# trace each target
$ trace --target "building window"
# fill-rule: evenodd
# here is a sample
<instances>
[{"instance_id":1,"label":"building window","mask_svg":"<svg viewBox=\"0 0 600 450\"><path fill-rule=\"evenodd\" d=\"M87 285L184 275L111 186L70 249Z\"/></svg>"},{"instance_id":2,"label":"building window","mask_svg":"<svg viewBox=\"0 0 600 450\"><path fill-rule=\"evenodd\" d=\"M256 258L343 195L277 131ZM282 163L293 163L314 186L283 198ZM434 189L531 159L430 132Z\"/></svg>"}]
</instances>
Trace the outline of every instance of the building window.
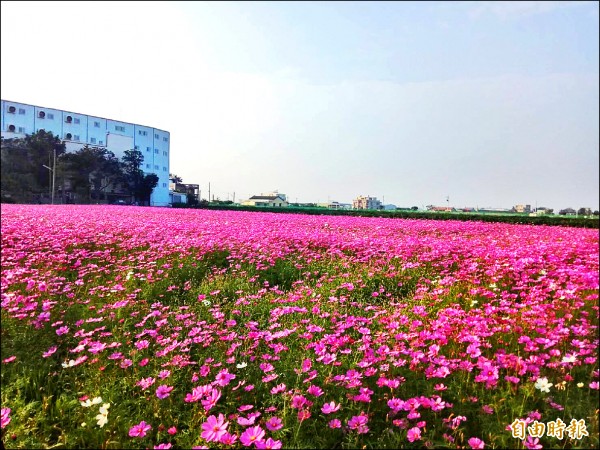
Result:
<instances>
[{"instance_id":1,"label":"building window","mask_svg":"<svg viewBox=\"0 0 600 450\"><path fill-rule=\"evenodd\" d=\"M157 155L159 153L159 149L154 149L154 151Z\"/></svg>"},{"instance_id":2,"label":"building window","mask_svg":"<svg viewBox=\"0 0 600 450\"><path fill-rule=\"evenodd\" d=\"M146 150L148 152L150 152L151 148L150 150L150 147L147 147Z\"/></svg>"},{"instance_id":3,"label":"building window","mask_svg":"<svg viewBox=\"0 0 600 450\"><path fill-rule=\"evenodd\" d=\"M19 113L20 115L24 115L26 111L24 110L26 109L20 108L19 109Z\"/></svg>"},{"instance_id":4,"label":"building window","mask_svg":"<svg viewBox=\"0 0 600 450\"><path fill-rule=\"evenodd\" d=\"M154 165L154 169L157 170L159 170L159 166L158 165Z\"/></svg>"},{"instance_id":5,"label":"building window","mask_svg":"<svg viewBox=\"0 0 600 450\"><path fill-rule=\"evenodd\" d=\"M167 170L167 168L163 166L163 171L166 172Z\"/></svg>"},{"instance_id":6,"label":"building window","mask_svg":"<svg viewBox=\"0 0 600 450\"><path fill-rule=\"evenodd\" d=\"M73 140L77 141L81 140L80 139L79 135L74 135L73 138Z\"/></svg>"},{"instance_id":7,"label":"building window","mask_svg":"<svg viewBox=\"0 0 600 450\"><path fill-rule=\"evenodd\" d=\"M167 151L163 151L163 156L168 156L168 152Z\"/></svg>"},{"instance_id":8,"label":"building window","mask_svg":"<svg viewBox=\"0 0 600 450\"><path fill-rule=\"evenodd\" d=\"M54 115L52 113L48 113L47 115L47 119L52 120L54 119Z\"/></svg>"},{"instance_id":9,"label":"building window","mask_svg":"<svg viewBox=\"0 0 600 450\"><path fill-rule=\"evenodd\" d=\"M154 137L155 135L155 139L159 139L160 138L159 134L155 134Z\"/></svg>"},{"instance_id":10,"label":"building window","mask_svg":"<svg viewBox=\"0 0 600 450\"><path fill-rule=\"evenodd\" d=\"M165 188L167 187L166 183L162 183L162 187Z\"/></svg>"},{"instance_id":11,"label":"building window","mask_svg":"<svg viewBox=\"0 0 600 450\"><path fill-rule=\"evenodd\" d=\"M143 136L147 136L147 131L138 130L138 134Z\"/></svg>"},{"instance_id":12,"label":"building window","mask_svg":"<svg viewBox=\"0 0 600 450\"><path fill-rule=\"evenodd\" d=\"M23 127L19 127L18 129L19 133L21 133L25 134L25 128Z\"/></svg>"},{"instance_id":13,"label":"building window","mask_svg":"<svg viewBox=\"0 0 600 450\"><path fill-rule=\"evenodd\" d=\"M163 141L166 142L168 142L168 138L167 137L163 137Z\"/></svg>"},{"instance_id":14,"label":"building window","mask_svg":"<svg viewBox=\"0 0 600 450\"><path fill-rule=\"evenodd\" d=\"M94 144L96 143L96 138L92 137L91 139L90 137L90 142Z\"/></svg>"},{"instance_id":15,"label":"building window","mask_svg":"<svg viewBox=\"0 0 600 450\"><path fill-rule=\"evenodd\" d=\"M125 132L125 127L123 126L115 126L115 129L116 131Z\"/></svg>"},{"instance_id":16,"label":"building window","mask_svg":"<svg viewBox=\"0 0 600 450\"><path fill-rule=\"evenodd\" d=\"M103 140L99 140L98 144L99 142L99 145L104 145Z\"/></svg>"},{"instance_id":17,"label":"building window","mask_svg":"<svg viewBox=\"0 0 600 450\"><path fill-rule=\"evenodd\" d=\"M151 164L146 164L146 168L149 169L151 168Z\"/></svg>"},{"instance_id":18,"label":"building window","mask_svg":"<svg viewBox=\"0 0 600 450\"><path fill-rule=\"evenodd\" d=\"M94 127L99 128L100 128L100 122L96 121L94 123Z\"/></svg>"},{"instance_id":19,"label":"building window","mask_svg":"<svg viewBox=\"0 0 600 450\"><path fill-rule=\"evenodd\" d=\"M79 124L80 123L80 119L79 118L75 118L74 121L75 124Z\"/></svg>"}]
</instances>

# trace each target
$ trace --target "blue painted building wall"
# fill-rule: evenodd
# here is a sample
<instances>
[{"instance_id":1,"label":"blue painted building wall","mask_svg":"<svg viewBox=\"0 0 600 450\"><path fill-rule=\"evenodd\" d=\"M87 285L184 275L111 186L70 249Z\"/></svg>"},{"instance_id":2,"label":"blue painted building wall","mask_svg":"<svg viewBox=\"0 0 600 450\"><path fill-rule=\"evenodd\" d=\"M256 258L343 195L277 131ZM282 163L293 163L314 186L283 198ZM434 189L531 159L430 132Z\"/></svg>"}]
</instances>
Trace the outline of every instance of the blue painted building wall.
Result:
<instances>
[{"instance_id":1,"label":"blue painted building wall","mask_svg":"<svg viewBox=\"0 0 600 450\"><path fill-rule=\"evenodd\" d=\"M91 146L104 147L113 152L120 159L125 150L134 149L141 151L144 157L142 169L145 173L155 173L160 179L151 197L151 206L165 206L169 205L170 132L151 127L52 108L48 108L16 102L1 100L0 128L3 138L19 138L43 129L57 136L66 143L67 151L75 151L87 144Z\"/></svg>"}]
</instances>

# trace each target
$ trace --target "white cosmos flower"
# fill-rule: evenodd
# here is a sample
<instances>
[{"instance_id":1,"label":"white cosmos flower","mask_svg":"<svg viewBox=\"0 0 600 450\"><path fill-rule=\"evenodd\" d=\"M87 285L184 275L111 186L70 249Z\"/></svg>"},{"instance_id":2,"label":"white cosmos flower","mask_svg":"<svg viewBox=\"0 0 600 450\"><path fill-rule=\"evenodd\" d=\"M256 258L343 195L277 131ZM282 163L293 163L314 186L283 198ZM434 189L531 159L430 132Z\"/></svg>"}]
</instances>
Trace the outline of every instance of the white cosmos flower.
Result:
<instances>
[{"instance_id":1,"label":"white cosmos flower","mask_svg":"<svg viewBox=\"0 0 600 450\"><path fill-rule=\"evenodd\" d=\"M542 392L550 392L550 387L552 387L554 383L549 383L547 377L542 377L544 378L538 378L535 384L535 388L540 390Z\"/></svg>"},{"instance_id":2,"label":"white cosmos flower","mask_svg":"<svg viewBox=\"0 0 600 450\"><path fill-rule=\"evenodd\" d=\"M247 363L246 362L242 362L242 363L236 365L236 366L238 369L242 369L246 367L247 367Z\"/></svg>"}]
</instances>

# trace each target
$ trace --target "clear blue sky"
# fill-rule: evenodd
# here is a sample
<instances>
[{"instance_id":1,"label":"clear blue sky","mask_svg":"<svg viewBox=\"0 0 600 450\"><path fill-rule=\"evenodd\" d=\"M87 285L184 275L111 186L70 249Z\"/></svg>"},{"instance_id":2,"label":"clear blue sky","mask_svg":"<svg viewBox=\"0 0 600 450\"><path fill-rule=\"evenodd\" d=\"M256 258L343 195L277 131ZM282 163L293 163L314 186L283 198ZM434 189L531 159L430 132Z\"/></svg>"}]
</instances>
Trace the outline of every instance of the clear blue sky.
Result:
<instances>
[{"instance_id":1,"label":"clear blue sky","mask_svg":"<svg viewBox=\"0 0 600 450\"><path fill-rule=\"evenodd\" d=\"M190 183L199 183L205 198L209 181L214 196L239 200L258 193L277 189L302 202L335 200L348 203L358 195L371 195L400 206L444 205L448 195L452 206L507 207L521 203L556 208L599 207L599 2L186 2L178 3L76 2L2 2L1 78L2 98L149 125L171 131L171 171Z\"/></svg>"}]
</instances>

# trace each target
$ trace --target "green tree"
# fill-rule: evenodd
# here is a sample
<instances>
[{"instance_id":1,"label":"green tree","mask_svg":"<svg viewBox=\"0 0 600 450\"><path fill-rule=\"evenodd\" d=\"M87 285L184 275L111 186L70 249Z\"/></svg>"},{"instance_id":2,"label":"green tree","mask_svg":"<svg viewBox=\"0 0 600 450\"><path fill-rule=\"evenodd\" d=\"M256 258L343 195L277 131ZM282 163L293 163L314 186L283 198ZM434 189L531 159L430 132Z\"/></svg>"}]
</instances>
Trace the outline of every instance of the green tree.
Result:
<instances>
[{"instance_id":1,"label":"green tree","mask_svg":"<svg viewBox=\"0 0 600 450\"><path fill-rule=\"evenodd\" d=\"M32 197L47 193L51 185L52 173L46 166L54 169L54 157L56 153L57 165L60 158L66 151L66 146L59 138L44 130L39 131L24 138L2 139L1 152L1 169L2 197L15 196L19 201L26 202L32 201Z\"/></svg>"},{"instance_id":2,"label":"green tree","mask_svg":"<svg viewBox=\"0 0 600 450\"><path fill-rule=\"evenodd\" d=\"M159 178L155 173L146 174L140 169L144 160L143 154L138 150L126 150L122 159L122 165L125 179L133 196L137 202L145 203L150 201L150 197L154 189L158 184Z\"/></svg>"},{"instance_id":3,"label":"green tree","mask_svg":"<svg viewBox=\"0 0 600 450\"><path fill-rule=\"evenodd\" d=\"M113 186L123 180L123 173L121 169L121 165L114 153L104 148L85 146L75 152L63 155L62 159L65 169L65 178L69 179L71 187L74 191L87 198L89 203L94 199L106 199L105 189L110 186Z\"/></svg>"},{"instance_id":4,"label":"green tree","mask_svg":"<svg viewBox=\"0 0 600 450\"><path fill-rule=\"evenodd\" d=\"M178 183L182 183L182 178L175 174L169 174L169 178L172 182L176 184Z\"/></svg>"}]
</instances>

